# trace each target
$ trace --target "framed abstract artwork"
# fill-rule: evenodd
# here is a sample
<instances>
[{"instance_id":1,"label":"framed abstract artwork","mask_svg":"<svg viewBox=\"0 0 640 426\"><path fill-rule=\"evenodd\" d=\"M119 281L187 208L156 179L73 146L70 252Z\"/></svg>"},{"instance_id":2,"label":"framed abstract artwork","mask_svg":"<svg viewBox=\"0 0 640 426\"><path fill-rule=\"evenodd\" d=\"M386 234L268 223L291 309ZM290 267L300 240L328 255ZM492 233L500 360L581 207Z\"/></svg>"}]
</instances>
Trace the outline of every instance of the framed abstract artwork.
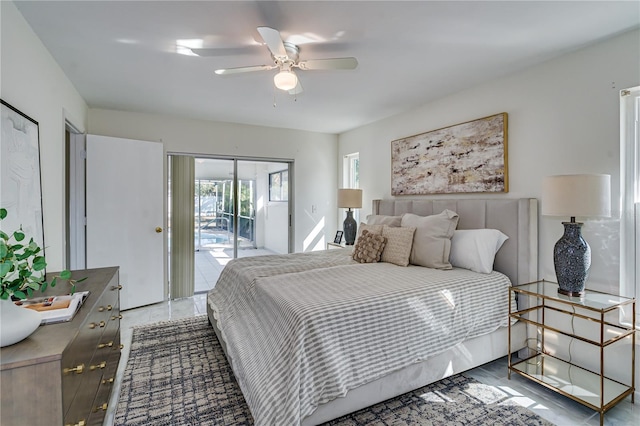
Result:
<instances>
[{"instance_id":1,"label":"framed abstract artwork","mask_svg":"<svg viewBox=\"0 0 640 426\"><path fill-rule=\"evenodd\" d=\"M415 195L469 193L508 193L507 142L507 112L494 115L400 139L391 141L392 195Z\"/></svg>"},{"instance_id":2,"label":"framed abstract artwork","mask_svg":"<svg viewBox=\"0 0 640 426\"><path fill-rule=\"evenodd\" d=\"M44 240L39 149L39 128L37 122L0 99L1 107L0 173L0 207L7 209L7 217L0 222L1 229L6 232L13 232L21 227L28 238L32 238L40 247L44 247Z\"/></svg>"}]
</instances>

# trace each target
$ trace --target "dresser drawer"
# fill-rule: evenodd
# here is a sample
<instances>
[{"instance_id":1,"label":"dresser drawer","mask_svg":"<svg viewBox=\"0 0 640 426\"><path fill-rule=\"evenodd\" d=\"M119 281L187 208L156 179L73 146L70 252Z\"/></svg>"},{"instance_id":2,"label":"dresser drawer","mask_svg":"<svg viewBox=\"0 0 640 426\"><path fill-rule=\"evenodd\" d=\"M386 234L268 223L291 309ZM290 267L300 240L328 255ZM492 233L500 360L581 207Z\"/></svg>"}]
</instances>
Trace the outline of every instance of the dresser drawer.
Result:
<instances>
[{"instance_id":1,"label":"dresser drawer","mask_svg":"<svg viewBox=\"0 0 640 426\"><path fill-rule=\"evenodd\" d=\"M65 396L72 401L65 415L65 424L76 424L82 420L88 425L89 418L97 419L103 417L107 407L103 403L108 403L108 399L100 404L95 403L99 389L103 392L110 392L120 356L120 345L119 334L120 320L118 283L113 279L108 285L95 305L93 312L89 315L70 350L84 354L86 361L84 372L68 380L69 385L62 390Z\"/></svg>"},{"instance_id":2,"label":"dresser drawer","mask_svg":"<svg viewBox=\"0 0 640 426\"><path fill-rule=\"evenodd\" d=\"M62 364L63 408L64 414L68 411L78 389L85 376L89 373L93 361L94 355L103 337L105 329L110 325L110 312L104 311L100 311L95 307L93 312L89 313L85 321L81 324L76 337L63 353Z\"/></svg>"}]
</instances>

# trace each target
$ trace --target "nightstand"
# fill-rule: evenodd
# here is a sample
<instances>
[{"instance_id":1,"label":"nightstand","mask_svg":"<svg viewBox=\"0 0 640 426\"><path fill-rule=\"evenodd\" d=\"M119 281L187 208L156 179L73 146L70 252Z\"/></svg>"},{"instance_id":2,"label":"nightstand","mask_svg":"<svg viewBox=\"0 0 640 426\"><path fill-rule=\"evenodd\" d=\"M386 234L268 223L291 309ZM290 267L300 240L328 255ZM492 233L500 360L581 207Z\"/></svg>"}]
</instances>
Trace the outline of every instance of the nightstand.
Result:
<instances>
[{"instance_id":1,"label":"nightstand","mask_svg":"<svg viewBox=\"0 0 640 426\"><path fill-rule=\"evenodd\" d=\"M543 280L511 287L508 295L518 297L520 306L527 306L515 312L509 311L509 334L508 377L514 372L557 392L600 413L600 424L603 425L604 413L629 395L634 404L635 376L635 299L585 289L585 295L580 297L570 297L558 293L558 283ZM535 337L527 339L536 341L535 349L528 345L533 354L516 362L512 362L511 333L511 319L521 320L536 331ZM612 354L617 365L624 369L627 362L630 374L624 379L612 377L612 372L606 371L605 365L611 365ZM632 325L620 323L620 315L622 308L633 315ZM600 357L594 356L590 353L598 353ZM562 344L569 339L568 345ZM610 360L609 364L605 364L606 359ZM625 350L629 352L626 358Z\"/></svg>"},{"instance_id":2,"label":"nightstand","mask_svg":"<svg viewBox=\"0 0 640 426\"><path fill-rule=\"evenodd\" d=\"M348 247L343 243L326 242L326 248L327 250L331 249L344 248Z\"/></svg>"}]
</instances>

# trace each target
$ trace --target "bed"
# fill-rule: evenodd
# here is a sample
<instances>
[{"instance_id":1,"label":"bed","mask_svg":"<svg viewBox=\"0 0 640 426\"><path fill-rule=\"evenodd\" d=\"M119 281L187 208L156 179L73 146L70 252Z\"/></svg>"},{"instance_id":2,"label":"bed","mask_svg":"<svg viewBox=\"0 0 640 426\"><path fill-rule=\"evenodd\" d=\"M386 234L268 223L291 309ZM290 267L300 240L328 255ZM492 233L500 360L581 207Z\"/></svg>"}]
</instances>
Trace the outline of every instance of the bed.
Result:
<instances>
[{"instance_id":1,"label":"bed","mask_svg":"<svg viewBox=\"0 0 640 426\"><path fill-rule=\"evenodd\" d=\"M401 216L408 213L420 216L438 215L448 210L458 213L457 230L498 229L508 237L496 255L492 273L480 274L460 268L441 270L412 265L404 267L384 262L365 264L354 263L349 249L237 259L227 264L214 289L209 293L207 306L209 319L222 345L257 424L319 424L504 356L508 350L507 312L509 301L507 287L512 284L530 282L537 280L537 203L535 199L421 200L373 200L372 215ZM526 330L523 324L514 324L511 336L511 351L526 347ZM495 299L495 306L489 304L487 299Z\"/></svg>"}]
</instances>

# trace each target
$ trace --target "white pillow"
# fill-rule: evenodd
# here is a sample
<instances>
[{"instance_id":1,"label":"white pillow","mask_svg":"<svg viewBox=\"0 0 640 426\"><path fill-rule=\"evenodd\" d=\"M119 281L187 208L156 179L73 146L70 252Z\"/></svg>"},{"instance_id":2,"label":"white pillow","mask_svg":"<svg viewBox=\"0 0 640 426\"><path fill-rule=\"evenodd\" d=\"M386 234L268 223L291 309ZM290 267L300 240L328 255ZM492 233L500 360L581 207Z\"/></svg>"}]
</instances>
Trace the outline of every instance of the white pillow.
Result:
<instances>
[{"instance_id":1,"label":"white pillow","mask_svg":"<svg viewBox=\"0 0 640 426\"><path fill-rule=\"evenodd\" d=\"M467 269L481 273L491 273L493 269L493 265L496 254L508 237L499 230L491 229L477 229L473 230L456 230L451 240L450 262L452 266Z\"/></svg>"}]
</instances>

